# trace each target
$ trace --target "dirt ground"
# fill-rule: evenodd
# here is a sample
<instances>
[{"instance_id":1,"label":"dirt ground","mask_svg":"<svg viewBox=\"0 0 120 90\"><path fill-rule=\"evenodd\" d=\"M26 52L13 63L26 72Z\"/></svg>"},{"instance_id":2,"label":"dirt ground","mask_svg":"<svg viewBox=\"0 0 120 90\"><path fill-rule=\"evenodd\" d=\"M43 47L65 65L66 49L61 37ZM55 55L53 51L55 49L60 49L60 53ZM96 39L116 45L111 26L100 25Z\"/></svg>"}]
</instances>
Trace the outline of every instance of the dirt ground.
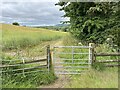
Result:
<instances>
[{"instance_id":1,"label":"dirt ground","mask_svg":"<svg viewBox=\"0 0 120 90\"><path fill-rule=\"evenodd\" d=\"M64 88L66 85L66 83L67 85L69 81L70 83L70 76L68 75L62 75L56 74L57 78L57 80L55 82L48 85L44 85L40 87L45 88ZM62 41L59 41L57 42L53 45L52 46L62 46L62 44L63 46ZM59 59L57 62L61 62ZM50 47L52 48L54 47ZM53 58L53 57L52 56L52 58ZM55 66L55 65L54 64L54 66Z\"/></svg>"},{"instance_id":2,"label":"dirt ground","mask_svg":"<svg viewBox=\"0 0 120 90\"><path fill-rule=\"evenodd\" d=\"M70 83L70 76L66 75L57 75L58 78L55 82L48 85L40 86L43 88L64 88L68 83L69 81Z\"/></svg>"}]
</instances>

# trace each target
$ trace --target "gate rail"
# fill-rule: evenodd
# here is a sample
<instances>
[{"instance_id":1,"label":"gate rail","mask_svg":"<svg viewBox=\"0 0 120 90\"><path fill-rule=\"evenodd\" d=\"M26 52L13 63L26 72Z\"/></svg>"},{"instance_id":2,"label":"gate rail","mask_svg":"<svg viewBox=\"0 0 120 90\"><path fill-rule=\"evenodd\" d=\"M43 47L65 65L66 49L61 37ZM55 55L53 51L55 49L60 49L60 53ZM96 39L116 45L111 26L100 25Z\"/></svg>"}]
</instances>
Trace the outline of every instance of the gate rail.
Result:
<instances>
[{"instance_id":1,"label":"gate rail","mask_svg":"<svg viewBox=\"0 0 120 90\"><path fill-rule=\"evenodd\" d=\"M88 71L85 69L89 69L90 65L91 67L92 61L92 51L93 47L91 45L87 46L54 46L53 59L55 65L54 68L55 69L57 70L54 70L56 74L81 74L81 72L86 71ZM62 51L63 52L59 51L54 51L57 49L61 48L60 49L62 48L67 49L67 48L70 49L70 52L66 52ZM79 58L80 59L74 58L74 55L79 55L77 56L82 55L88 55L85 57L89 57L87 58L81 58L83 59ZM87 52L75 52L74 50L79 48L80 49L86 49L89 51ZM69 53L71 56L71 58L66 58L68 57L61 58L58 56L56 55L66 55L66 57ZM59 69L63 69L64 70L59 70ZM69 61L71 62L66 62ZM75 70L70 70L73 69ZM63 66L64 65L66 66Z\"/></svg>"}]
</instances>

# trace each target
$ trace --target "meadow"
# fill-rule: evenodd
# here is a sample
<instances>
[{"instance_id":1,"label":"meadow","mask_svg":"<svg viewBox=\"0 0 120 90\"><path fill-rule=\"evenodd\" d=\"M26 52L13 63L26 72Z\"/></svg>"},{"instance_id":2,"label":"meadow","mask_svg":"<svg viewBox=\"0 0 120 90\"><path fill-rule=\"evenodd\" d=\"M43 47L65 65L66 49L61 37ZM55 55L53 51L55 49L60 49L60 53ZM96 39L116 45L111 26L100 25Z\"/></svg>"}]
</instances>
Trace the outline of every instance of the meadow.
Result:
<instances>
[{"instance_id":1,"label":"meadow","mask_svg":"<svg viewBox=\"0 0 120 90\"><path fill-rule=\"evenodd\" d=\"M80 75L76 75L72 76L71 81L64 87L69 88L118 88L118 68L106 68L106 69L102 71L97 71L99 70L92 69L85 73Z\"/></svg>"},{"instance_id":2,"label":"meadow","mask_svg":"<svg viewBox=\"0 0 120 90\"><path fill-rule=\"evenodd\" d=\"M104 64L101 63L101 64L96 63L89 69L90 70L80 75L74 75L70 76L72 77L70 81L66 86L65 84L65 88L118 88L118 67L105 67ZM104 44L100 44L96 46L95 51L98 53L114 53L115 51L105 43ZM68 35L68 36L64 38L63 43L64 45L68 46L72 46L76 45L79 46L79 40L76 39L70 35ZM119 57L117 56L109 56L105 57L98 57L97 60L118 60ZM69 55L65 56L64 55L60 55L60 57L69 58L67 59L72 58ZM69 52L72 50L68 49L63 49L63 51ZM80 55L84 58L88 56ZM81 52L85 52L85 50L81 50ZM77 54L76 59L77 57L77 56L80 57Z\"/></svg>"},{"instance_id":3,"label":"meadow","mask_svg":"<svg viewBox=\"0 0 120 90\"><path fill-rule=\"evenodd\" d=\"M46 53L46 49L45 48L41 50L41 46L42 47L49 44L53 46L59 41L62 41L62 45L67 46L81 46L78 44L80 41L73 37L69 34L64 32L50 30L39 28L34 28L18 26L3 24L2 25L2 49L3 49L2 56L2 63L5 64L4 60L8 60L8 59L12 61L13 60L17 58L18 57L15 57L11 56L15 49L16 51L20 49L21 49L23 55L23 51L26 55L26 57L32 56L33 57L44 56ZM96 65L95 67L91 68L90 69L90 70L83 74L79 75L72 75L71 80L65 86L65 88L118 88L118 69L117 67L113 68L107 68L103 66L105 65ZM47 72L44 73L40 72L35 72L37 73L33 73L25 74L25 76L21 74L15 75L13 73L3 74L2 76L3 88L32 88L41 87L41 85L47 85L51 83L54 83L57 78L53 71L49 73ZM94 49L98 52L113 52L113 50L106 44L100 44ZM111 59L115 59L118 57L99 57L98 60L106 60ZM61 55L58 57L63 58L71 58L71 56L69 55ZM62 51L66 52L70 52L72 50L68 49L62 49ZM86 50L81 50L81 52L89 52ZM80 57L77 55L74 57L77 59ZM84 58L88 57L83 55L82 57ZM79 52L79 50L75 50L75 52ZM32 66L28 66L31 67L37 64L33 64ZM7 53L9 52L10 54L8 55ZM10 63L8 64L12 63L11 61ZM11 68L6 68L9 69Z\"/></svg>"},{"instance_id":4,"label":"meadow","mask_svg":"<svg viewBox=\"0 0 120 90\"><path fill-rule=\"evenodd\" d=\"M2 25L2 44L3 48L1 49L6 50L10 50L20 48L30 47L35 46L42 43L43 42L47 41L51 41L59 39L65 35L65 33L63 32L61 32L50 30L39 28L33 28L18 26L3 24Z\"/></svg>"},{"instance_id":5,"label":"meadow","mask_svg":"<svg viewBox=\"0 0 120 90\"><path fill-rule=\"evenodd\" d=\"M37 28L27 27L4 24L1 24L2 34L2 50L1 54L2 62L3 65L10 64L14 64L19 63L22 59L20 58L24 57L22 55L24 54L26 58L31 58L30 61L32 58L33 57L37 57L46 56L46 47L44 47L41 51L41 47L45 46L52 43L56 43L56 41L62 38L67 34L63 32L62 32L45 29L41 28ZM36 63L34 64L28 65L24 66L24 65L13 67L11 67L3 68L2 71L8 71L8 73L2 73L2 87L5 88L34 88L39 86L43 84L49 84L55 81L56 79L56 77L53 72L48 72L46 68L45 72L41 72L27 73L24 75L21 73L22 74L17 74L13 71L12 70L21 68L26 67L28 68L33 67L37 65L38 67L40 64L41 63ZM23 52L18 55L17 52L19 52L20 49ZM22 71L17 71L17 73L20 73ZM37 70L42 70L40 69L34 69ZM15 53L15 55L12 54ZM23 57L20 57L21 56ZM7 60L9 61L6 61Z\"/></svg>"}]
</instances>

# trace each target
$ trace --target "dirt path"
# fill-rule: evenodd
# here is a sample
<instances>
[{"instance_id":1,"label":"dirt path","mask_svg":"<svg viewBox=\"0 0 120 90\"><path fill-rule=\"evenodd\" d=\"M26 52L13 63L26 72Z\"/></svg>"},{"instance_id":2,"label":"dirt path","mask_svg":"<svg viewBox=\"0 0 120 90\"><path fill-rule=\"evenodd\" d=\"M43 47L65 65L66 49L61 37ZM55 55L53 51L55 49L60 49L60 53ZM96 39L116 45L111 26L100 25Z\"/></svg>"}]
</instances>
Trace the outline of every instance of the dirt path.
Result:
<instances>
[{"instance_id":1,"label":"dirt path","mask_svg":"<svg viewBox=\"0 0 120 90\"><path fill-rule=\"evenodd\" d=\"M5 54L9 56L13 56L13 57L18 55L18 53L20 57L21 56L22 58L22 56L26 57L26 58L30 56L32 58L37 59L46 58L46 46L49 45L50 45L52 49L54 45L55 46L61 45L62 41L61 38L60 40L50 41L44 42L39 45L33 46L35 47L27 48L28 49L24 48L26 49L13 50L4 52ZM29 52L29 56L28 54ZM42 51L43 51L43 52L42 53ZM38 54L38 55L37 56L37 54Z\"/></svg>"},{"instance_id":2,"label":"dirt path","mask_svg":"<svg viewBox=\"0 0 120 90\"><path fill-rule=\"evenodd\" d=\"M43 88L64 88L67 83L70 82L70 76L66 75L60 75L56 74L57 78L57 80L55 82L48 85L46 85L40 86ZM52 45L51 44L51 48L53 48L53 46L62 46L63 44L62 40L61 40L57 42ZM59 59L57 62L61 62ZM54 66L55 66L55 65L54 64Z\"/></svg>"},{"instance_id":3,"label":"dirt path","mask_svg":"<svg viewBox=\"0 0 120 90\"><path fill-rule=\"evenodd\" d=\"M69 81L70 83L70 77L67 75L57 75L58 78L55 82L48 85L45 85L41 87L43 88L64 88L68 83Z\"/></svg>"}]
</instances>

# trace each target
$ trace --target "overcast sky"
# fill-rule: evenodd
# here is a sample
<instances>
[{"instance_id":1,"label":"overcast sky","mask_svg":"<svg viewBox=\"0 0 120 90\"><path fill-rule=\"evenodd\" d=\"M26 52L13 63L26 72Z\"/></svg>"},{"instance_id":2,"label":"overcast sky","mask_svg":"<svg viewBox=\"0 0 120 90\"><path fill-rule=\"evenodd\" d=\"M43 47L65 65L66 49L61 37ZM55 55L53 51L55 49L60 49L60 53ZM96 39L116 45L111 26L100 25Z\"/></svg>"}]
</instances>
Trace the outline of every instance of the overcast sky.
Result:
<instances>
[{"instance_id":1,"label":"overcast sky","mask_svg":"<svg viewBox=\"0 0 120 90\"><path fill-rule=\"evenodd\" d=\"M64 15L64 12L59 11L60 6L55 6L55 2L56 3L60 0L52 0L48 2L47 0L40 0L42 1L34 0L29 0L29 2L26 0L27 1L23 0L16 1L18 0L13 0L7 1L9 0L3 0L2 3L2 14L0 16L2 18L0 22L5 23L12 24L10 23L17 22L21 24L22 25L31 26L42 25L40 26L51 25L55 25L60 23L60 21L64 21L69 19L65 18L60 17Z\"/></svg>"}]
</instances>

